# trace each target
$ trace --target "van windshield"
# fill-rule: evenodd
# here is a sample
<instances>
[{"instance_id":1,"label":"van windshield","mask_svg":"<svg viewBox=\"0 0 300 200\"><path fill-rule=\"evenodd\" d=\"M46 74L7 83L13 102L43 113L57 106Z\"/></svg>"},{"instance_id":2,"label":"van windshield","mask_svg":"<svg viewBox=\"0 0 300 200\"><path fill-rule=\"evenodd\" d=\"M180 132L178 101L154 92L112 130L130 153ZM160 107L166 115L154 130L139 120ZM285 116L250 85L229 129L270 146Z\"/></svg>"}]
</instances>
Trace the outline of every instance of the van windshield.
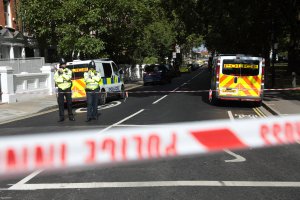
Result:
<instances>
[{"instance_id":1,"label":"van windshield","mask_svg":"<svg viewBox=\"0 0 300 200\"><path fill-rule=\"evenodd\" d=\"M84 77L84 72L87 72L88 70L89 64L78 64L74 65L68 65L67 68L69 68L72 72L73 74L73 78L76 79L80 79Z\"/></svg>"},{"instance_id":2,"label":"van windshield","mask_svg":"<svg viewBox=\"0 0 300 200\"><path fill-rule=\"evenodd\" d=\"M251 76L257 76L259 73L259 60L242 60L230 59L226 59L228 60L223 60L223 68L222 73L228 75L232 75Z\"/></svg>"}]
</instances>

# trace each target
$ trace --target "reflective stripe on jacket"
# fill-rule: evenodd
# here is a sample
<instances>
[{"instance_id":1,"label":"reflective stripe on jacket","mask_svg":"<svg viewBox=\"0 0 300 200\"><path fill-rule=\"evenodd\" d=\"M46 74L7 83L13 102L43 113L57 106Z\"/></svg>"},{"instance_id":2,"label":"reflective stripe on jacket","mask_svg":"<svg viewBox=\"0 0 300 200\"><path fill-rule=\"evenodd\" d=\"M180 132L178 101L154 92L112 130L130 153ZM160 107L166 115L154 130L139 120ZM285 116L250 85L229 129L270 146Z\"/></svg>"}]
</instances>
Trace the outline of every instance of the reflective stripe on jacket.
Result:
<instances>
[{"instance_id":1,"label":"reflective stripe on jacket","mask_svg":"<svg viewBox=\"0 0 300 200\"><path fill-rule=\"evenodd\" d=\"M54 80L58 87L59 88L63 90L65 90L71 87L72 85L72 80L71 82L72 75L72 71L70 69L66 68L64 69L59 69L55 72L54 76Z\"/></svg>"},{"instance_id":2,"label":"reflective stripe on jacket","mask_svg":"<svg viewBox=\"0 0 300 200\"><path fill-rule=\"evenodd\" d=\"M86 89L90 90L94 90L99 88L99 83L101 79L100 74L100 73L94 70L89 70L89 71L84 73L84 78L86 85Z\"/></svg>"}]
</instances>

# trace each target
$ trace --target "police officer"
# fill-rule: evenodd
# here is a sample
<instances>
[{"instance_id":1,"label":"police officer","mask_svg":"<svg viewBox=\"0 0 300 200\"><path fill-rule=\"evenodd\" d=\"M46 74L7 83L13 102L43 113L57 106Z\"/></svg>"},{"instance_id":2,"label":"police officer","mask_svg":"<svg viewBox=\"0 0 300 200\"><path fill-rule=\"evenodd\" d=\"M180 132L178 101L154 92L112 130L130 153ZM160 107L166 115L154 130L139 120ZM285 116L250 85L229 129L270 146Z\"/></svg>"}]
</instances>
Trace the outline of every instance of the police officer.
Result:
<instances>
[{"instance_id":1,"label":"police officer","mask_svg":"<svg viewBox=\"0 0 300 200\"><path fill-rule=\"evenodd\" d=\"M86 85L87 105L87 118L86 122L90 122L93 119L97 120L98 118L98 100L99 92L100 88L99 83L101 79L100 73L95 70L95 63L92 61L89 65L89 71L84 73L84 78Z\"/></svg>"},{"instance_id":2,"label":"police officer","mask_svg":"<svg viewBox=\"0 0 300 200\"><path fill-rule=\"evenodd\" d=\"M71 121L75 121L74 116L72 112L72 99L71 95L72 95L71 91L72 83L71 79L72 77L72 72L70 69L66 68L66 62L64 58L61 58L59 62L59 69L57 69L54 75L54 80L58 88L58 100L57 98L59 109L59 118L58 122L60 122L64 121L64 97L65 97L67 104L68 114L70 122Z\"/></svg>"}]
</instances>

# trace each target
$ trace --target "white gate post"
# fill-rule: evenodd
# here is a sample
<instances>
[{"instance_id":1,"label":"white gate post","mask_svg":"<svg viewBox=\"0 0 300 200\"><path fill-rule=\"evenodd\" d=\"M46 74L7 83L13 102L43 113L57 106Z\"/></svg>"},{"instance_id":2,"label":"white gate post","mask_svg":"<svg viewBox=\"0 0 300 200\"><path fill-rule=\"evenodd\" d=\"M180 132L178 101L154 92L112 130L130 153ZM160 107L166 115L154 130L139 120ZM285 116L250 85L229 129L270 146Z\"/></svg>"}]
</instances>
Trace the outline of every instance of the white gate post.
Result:
<instances>
[{"instance_id":1,"label":"white gate post","mask_svg":"<svg viewBox=\"0 0 300 200\"><path fill-rule=\"evenodd\" d=\"M11 68L13 67L6 66L0 66L1 82L2 100L2 102L11 103L16 102L16 96L14 90L13 69Z\"/></svg>"},{"instance_id":2,"label":"white gate post","mask_svg":"<svg viewBox=\"0 0 300 200\"><path fill-rule=\"evenodd\" d=\"M49 90L49 95L53 95L55 92L54 74L52 71L52 67L50 66L42 66L42 68L40 69L42 73L46 73L48 74L47 81L47 87Z\"/></svg>"}]
</instances>

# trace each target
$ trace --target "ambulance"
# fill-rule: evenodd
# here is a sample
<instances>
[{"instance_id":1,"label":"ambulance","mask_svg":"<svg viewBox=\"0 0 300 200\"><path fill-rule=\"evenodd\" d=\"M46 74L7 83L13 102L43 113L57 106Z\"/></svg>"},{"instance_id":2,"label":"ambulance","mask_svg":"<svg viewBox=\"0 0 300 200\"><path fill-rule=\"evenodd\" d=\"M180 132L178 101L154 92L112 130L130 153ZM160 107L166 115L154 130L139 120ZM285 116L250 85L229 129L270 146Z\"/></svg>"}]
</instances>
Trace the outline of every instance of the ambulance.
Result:
<instances>
[{"instance_id":1,"label":"ambulance","mask_svg":"<svg viewBox=\"0 0 300 200\"><path fill-rule=\"evenodd\" d=\"M101 80L99 84L100 85L99 102L102 105L106 103L107 98L114 96L116 96L122 99L125 98L125 88L122 76L123 72L112 60L104 59L96 59L94 60L76 60L67 63L67 67L72 71L72 101L86 101L85 83L84 78L84 73L88 71L88 68L91 63L95 64L96 71L100 72L101 76Z\"/></svg>"},{"instance_id":2,"label":"ambulance","mask_svg":"<svg viewBox=\"0 0 300 200\"><path fill-rule=\"evenodd\" d=\"M211 82L211 88L209 92L209 101L213 104L217 104L221 100L251 101L255 102L256 106L261 106L262 101L263 97L264 83L264 74L265 62L263 58L244 55L229 55L221 54L214 57L212 61Z\"/></svg>"}]
</instances>

